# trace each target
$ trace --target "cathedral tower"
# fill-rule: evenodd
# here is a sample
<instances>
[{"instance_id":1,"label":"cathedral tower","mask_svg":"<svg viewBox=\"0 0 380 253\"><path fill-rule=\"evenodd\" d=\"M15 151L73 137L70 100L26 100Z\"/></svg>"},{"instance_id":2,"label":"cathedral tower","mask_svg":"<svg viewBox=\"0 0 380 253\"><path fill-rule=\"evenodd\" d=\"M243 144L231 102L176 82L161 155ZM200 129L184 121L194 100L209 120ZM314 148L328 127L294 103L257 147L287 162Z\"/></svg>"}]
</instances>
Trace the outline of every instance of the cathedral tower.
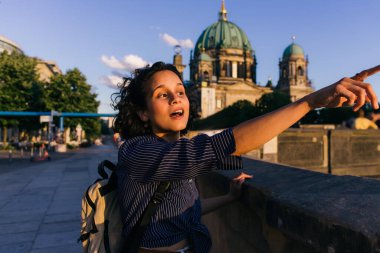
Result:
<instances>
[{"instance_id":1,"label":"cathedral tower","mask_svg":"<svg viewBox=\"0 0 380 253\"><path fill-rule=\"evenodd\" d=\"M308 69L308 59L305 55L302 47L294 43L295 37L292 37L293 41L288 47L284 50L282 58L279 62L279 80L276 88L281 91L289 95L292 101L295 101L312 92L311 82L309 81L307 67Z\"/></svg>"},{"instance_id":2,"label":"cathedral tower","mask_svg":"<svg viewBox=\"0 0 380 253\"><path fill-rule=\"evenodd\" d=\"M183 79L183 72L186 66L187 65L183 65L182 56L181 52L182 52L181 46L177 45L174 47L174 51L175 53L173 57L173 64L177 69L180 73Z\"/></svg>"}]
</instances>

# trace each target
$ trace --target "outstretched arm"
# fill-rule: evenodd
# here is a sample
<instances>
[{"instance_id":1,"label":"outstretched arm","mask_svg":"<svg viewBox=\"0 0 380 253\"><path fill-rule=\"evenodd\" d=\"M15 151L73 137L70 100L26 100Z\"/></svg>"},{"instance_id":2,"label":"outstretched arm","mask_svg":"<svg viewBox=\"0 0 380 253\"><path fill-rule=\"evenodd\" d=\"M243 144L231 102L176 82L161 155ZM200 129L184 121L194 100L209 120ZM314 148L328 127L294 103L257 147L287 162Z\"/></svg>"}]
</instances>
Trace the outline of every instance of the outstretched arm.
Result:
<instances>
[{"instance_id":1,"label":"outstretched arm","mask_svg":"<svg viewBox=\"0 0 380 253\"><path fill-rule=\"evenodd\" d=\"M344 78L333 84L306 96L299 100L262 116L246 121L233 128L233 132L236 145L236 150L233 155L240 155L245 153L262 145L288 128L295 123L311 110L322 107L340 107L346 105L352 106L355 112L367 102L371 102L375 110L379 108L377 97L371 85L363 82L366 77L380 71L380 64L379 66L363 71L351 78Z\"/></svg>"}]
</instances>

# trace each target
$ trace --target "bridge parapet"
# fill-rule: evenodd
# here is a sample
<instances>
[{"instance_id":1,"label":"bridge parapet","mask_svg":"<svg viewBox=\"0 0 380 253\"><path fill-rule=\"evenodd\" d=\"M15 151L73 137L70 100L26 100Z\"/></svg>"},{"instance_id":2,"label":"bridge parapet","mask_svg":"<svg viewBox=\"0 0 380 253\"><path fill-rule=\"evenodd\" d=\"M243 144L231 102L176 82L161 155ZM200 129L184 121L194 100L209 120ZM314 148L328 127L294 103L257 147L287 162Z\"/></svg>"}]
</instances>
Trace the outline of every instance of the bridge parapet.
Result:
<instances>
[{"instance_id":1,"label":"bridge parapet","mask_svg":"<svg viewBox=\"0 0 380 253\"><path fill-rule=\"evenodd\" d=\"M243 194L239 200L213 213L204 216L203 221L209 228L213 239L213 252L307 253L325 252L329 253L352 252L368 253L380 252L380 180L350 176L338 176L299 169L292 167L244 158L244 170L254 175L253 179L247 181L243 188ZM199 178L198 182L201 194L206 198L223 194L228 190L229 180L238 173L231 170L213 173Z\"/></svg>"}]
</instances>

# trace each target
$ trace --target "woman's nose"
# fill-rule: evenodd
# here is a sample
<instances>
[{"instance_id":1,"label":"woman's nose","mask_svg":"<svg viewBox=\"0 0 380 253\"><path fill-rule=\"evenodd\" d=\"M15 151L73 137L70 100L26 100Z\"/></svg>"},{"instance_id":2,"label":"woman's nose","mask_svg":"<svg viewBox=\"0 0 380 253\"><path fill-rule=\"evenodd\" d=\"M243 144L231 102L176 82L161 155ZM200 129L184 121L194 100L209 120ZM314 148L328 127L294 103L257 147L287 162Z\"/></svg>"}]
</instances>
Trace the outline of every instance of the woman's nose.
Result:
<instances>
[{"instance_id":1,"label":"woman's nose","mask_svg":"<svg viewBox=\"0 0 380 253\"><path fill-rule=\"evenodd\" d=\"M181 102L179 101L181 101L179 96L177 95L173 95L172 97L171 104L177 104Z\"/></svg>"}]
</instances>

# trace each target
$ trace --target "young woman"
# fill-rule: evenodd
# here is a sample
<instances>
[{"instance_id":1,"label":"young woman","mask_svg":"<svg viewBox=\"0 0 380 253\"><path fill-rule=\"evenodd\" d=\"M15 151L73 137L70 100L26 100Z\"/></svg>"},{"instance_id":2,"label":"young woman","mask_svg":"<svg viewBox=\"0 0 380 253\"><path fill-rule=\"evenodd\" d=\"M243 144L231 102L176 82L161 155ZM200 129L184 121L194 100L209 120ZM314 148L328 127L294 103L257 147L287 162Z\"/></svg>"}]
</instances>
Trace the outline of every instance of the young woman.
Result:
<instances>
[{"instance_id":1,"label":"young woman","mask_svg":"<svg viewBox=\"0 0 380 253\"><path fill-rule=\"evenodd\" d=\"M370 84L348 78L344 78L337 82L275 111L260 117L249 120L213 136L199 135L191 139L181 138L181 135L186 129L189 118L189 103L180 74L174 66L158 62L149 67L137 70L132 78L126 78L113 107L118 111L114 125L115 129L125 141L119 150L118 167L117 174L122 217L124 225L123 235L128 236L131 232L160 182L171 181L171 187L164 195L163 202L159 205L139 243L141 252L177 252L182 249L188 249L192 252L210 252L211 242L207 228L200 222L202 210L198 192L193 178L216 169L239 169L242 165L240 155L260 146L292 125L312 109L320 107L338 107L344 104L353 105L353 109L357 110L367 102L371 102L374 108L378 109L378 100Z\"/></svg>"}]
</instances>

